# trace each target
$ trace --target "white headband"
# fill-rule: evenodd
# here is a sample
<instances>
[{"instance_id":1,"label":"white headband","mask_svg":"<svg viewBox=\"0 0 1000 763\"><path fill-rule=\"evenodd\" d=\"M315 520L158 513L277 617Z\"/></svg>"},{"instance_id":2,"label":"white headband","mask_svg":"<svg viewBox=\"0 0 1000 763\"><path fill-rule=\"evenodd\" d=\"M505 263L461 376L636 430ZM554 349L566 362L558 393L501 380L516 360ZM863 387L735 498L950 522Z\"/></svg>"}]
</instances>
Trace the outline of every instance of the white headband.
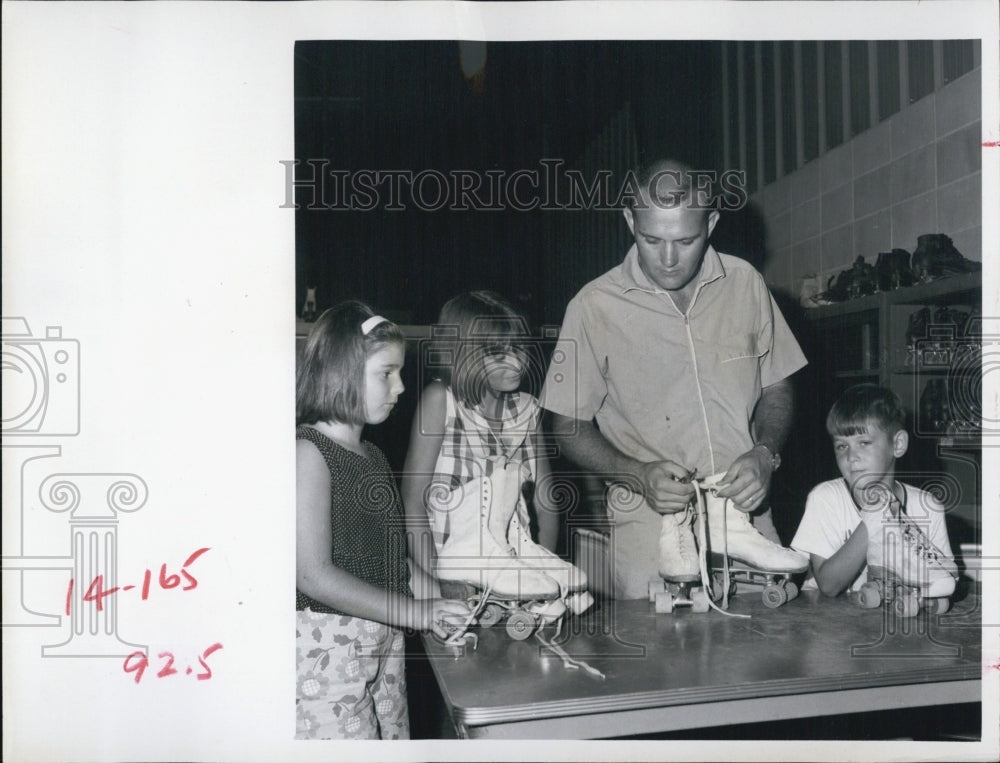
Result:
<instances>
[{"instance_id":1,"label":"white headband","mask_svg":"<svg viewBox=\"0 0 1000 763\"><path fill-rule=\"evenodd\" d=\"M361 326L362 334L366 336L377 326L384 322L388 322L388 319L378 315L374 315L363 322Z\"/></svg>"}]
</instances>

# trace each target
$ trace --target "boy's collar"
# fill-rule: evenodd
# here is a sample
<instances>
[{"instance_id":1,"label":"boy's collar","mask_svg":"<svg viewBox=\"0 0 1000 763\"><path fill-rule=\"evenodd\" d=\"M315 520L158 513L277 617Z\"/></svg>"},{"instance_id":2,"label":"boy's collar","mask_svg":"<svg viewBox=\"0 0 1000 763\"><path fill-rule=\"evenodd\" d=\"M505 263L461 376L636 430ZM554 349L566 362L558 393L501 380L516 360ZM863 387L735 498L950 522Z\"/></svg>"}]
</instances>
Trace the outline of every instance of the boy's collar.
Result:
<instances>
[{"instance_id":1,"label":"boy's collar","mask_svg":"<svg viewBox=\"0 0 1000 763\"><path fill-rule=\"evenodd\" d=\"M893 483L891 491L893 498L889 503L890 507L894 501L899 505L899 511L904 514L906 513L907 494L904 486L893 477ZM859 505L854 495L854 492L846 478L842 478L852 502L860 514L865 509Z\"/></svg>"}]
</instances>

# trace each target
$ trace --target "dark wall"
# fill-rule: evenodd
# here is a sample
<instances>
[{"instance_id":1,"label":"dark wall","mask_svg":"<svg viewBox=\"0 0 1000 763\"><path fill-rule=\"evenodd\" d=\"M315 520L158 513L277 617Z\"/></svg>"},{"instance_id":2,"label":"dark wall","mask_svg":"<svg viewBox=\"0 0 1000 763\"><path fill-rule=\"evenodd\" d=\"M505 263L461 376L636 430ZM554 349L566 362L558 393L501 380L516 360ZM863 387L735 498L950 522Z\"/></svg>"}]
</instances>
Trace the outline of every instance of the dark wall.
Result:
<instances>
[{"instance_id":1,"label":"dark wall","mask_svg":"<svg viewBox=\"0 0 1000 763\"><path fill-rule=\"evenodd\" d=\"M325 41L298 43L295 50L295 137L299 180L311 178L314 168L301 164L309 160L327 161L327 171L468 170L485 180L485 172L544 171L543 159L571 164L627 103L631 111L641 158L665 153L715 168L718 142L717 43L588 41L487 43L485 68L469 80L460 67L459 45L454 41ZM424 210L410 204L400 211L386 211L386 185L376 209L365 211L345 209L341 199L315 199L315 190L298 189L296 220L296 311L301 308L307 286L316 286L319 309L345 298L362 298L402 322L431 323L445 299L464 289L492 288L514 299L535 323L561 318L567 296L619 260L625 250L609 252L606 261L575 261L551 237L568 224L559 215L609 215L611 221L601 223L626 229L620 215L610 211L516 210L509 203L497 211ZM307 208L314 201L337 209Z\"/></svg>"}]
</instances>

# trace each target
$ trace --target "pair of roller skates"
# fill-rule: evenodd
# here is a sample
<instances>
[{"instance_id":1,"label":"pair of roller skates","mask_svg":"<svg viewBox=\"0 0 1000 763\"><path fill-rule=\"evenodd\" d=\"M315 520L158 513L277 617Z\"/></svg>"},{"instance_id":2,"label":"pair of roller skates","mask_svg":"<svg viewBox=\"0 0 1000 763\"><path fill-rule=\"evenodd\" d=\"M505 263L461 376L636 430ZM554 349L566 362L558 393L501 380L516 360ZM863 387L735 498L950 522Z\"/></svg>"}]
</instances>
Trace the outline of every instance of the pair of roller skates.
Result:
<instances>
[{"instance_id":1,"label":"pair of roller skates","mask_svg":"<svg viewBox=\"0 0 1000 763\"><path fill-rule=\"evenodd\" d=\"M497 456L490 461L489 476L476 478L446 493L435 494L429 504L433 526L447 527L447 536L437 547L435 571L443 596L466 601L472 613L466 628L448 640L457 642L473 623L488 627L503 623L507 633L514 640L525 640L543 626L557 621L567 613L580 614L592 605L594 599L587 591L587 577L584 572L534 541L530 536L528 511L521 490L525 475L522 464Z\"/></svg>"},{"instance_id":2,"label":"pair of roller skates","mask_svg":"<svg viewBox=\"0 0 1000 763\"><path fill-rule=\"evenodd\" d=\"M678 607L689 607L695 612L707 612L710 608L722 611L713 603L721 597L724 609L728 609L728 598L739 583L762 588L762 602L771 609L780 606L798 595L798 588L790 576L806 571L809 561L805 555L774 543L763 536L751 523L748 515L736 508L732 501L717 495L716 487L723 475L719 474L702 480L693 480L696 487L694 504L683 513L663 515L661 523L659 580L650 581L649 595L656 612L671 612Z\"/></svg>"}]
</instances>

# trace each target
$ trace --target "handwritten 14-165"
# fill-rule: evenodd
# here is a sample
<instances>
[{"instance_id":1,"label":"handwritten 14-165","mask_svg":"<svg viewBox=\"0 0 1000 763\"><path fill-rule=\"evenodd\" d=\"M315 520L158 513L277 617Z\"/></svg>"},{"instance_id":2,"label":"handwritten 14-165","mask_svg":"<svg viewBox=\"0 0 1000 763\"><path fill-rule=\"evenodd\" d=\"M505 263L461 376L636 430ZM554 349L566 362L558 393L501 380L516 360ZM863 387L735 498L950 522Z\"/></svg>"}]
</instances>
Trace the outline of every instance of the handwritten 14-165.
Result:
<instances>
[{"instance_id":1,"label":"handwritten 14-165","mask_svg":"<svg viewBox=\"0 0 1000 763\"><path fill-rule=\"evenodd\" d=\"M83 602L94 602L98 611L103 611L103 599L114 594L140 588L142 601L148 600L153 581L153 572L147 568L144 573L141 586L130 584L105 588L104 574L98 574L90 583L82 598ZM179 587L183 578L185 583L179 590L188 591L197 587L199 581L186 569L210 549L206 547L198 549L189 556L181 566L178 574L168 574L167 563L161 564L157 581L161 589L167 590ZM65 611L68 617L71 612L75 580L71 577L68 586Z\"/></svg>"}]
</instances>

